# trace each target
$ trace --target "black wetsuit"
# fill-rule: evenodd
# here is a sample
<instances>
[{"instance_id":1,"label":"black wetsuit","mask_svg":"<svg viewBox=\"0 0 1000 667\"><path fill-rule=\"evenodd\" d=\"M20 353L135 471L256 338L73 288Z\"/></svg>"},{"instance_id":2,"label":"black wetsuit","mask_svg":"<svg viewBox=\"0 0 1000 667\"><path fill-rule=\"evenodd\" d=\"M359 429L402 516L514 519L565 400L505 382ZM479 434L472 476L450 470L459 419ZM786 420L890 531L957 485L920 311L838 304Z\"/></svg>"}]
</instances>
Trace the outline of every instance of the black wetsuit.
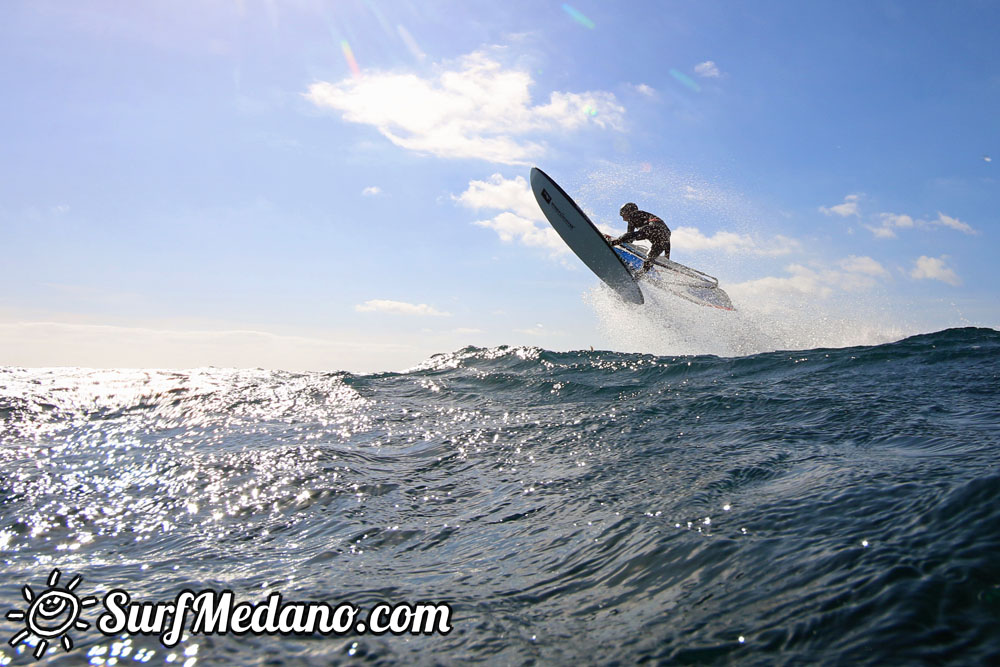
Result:
<instances>
[{"instance_id":1,"label":"black wetsuit","mask_svg":"<svg viewBox=\"0 0 1000 667\"><path fill-rule=\"evenodd\" d=\"M628 229L627 233L612 241L611 246L635 240L647 240L651 242L651 247L639 273L648 271L652 265L652 261L662 253L668 260L670 255L670 230L662 219L650 213L640 210L630 215L628 219Z\"/></svg>"}]
</instances>

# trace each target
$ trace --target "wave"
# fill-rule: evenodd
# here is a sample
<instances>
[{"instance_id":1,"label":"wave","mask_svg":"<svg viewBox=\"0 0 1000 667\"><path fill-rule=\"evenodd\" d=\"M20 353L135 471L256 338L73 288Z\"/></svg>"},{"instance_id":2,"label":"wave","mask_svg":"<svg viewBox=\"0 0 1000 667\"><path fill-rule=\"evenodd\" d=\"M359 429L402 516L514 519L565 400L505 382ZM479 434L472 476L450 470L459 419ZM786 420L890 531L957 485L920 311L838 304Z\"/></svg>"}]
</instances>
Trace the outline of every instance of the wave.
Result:
<instances>
[{"instance_id":1,"label":"wave","mask_svg":"<svg viewBox=\"0 0 1000 667\"><path fill-rule=\"evenodd\" d=\"M763 352L741 356L639 354L604 351L554 351L533 347L467 348L435 356L403 373L298 373L223 369L163 370L0 369L0 547L5 559L0 600L20 601L20 583L45 579L52 564L84 576L86 586L123 587L141 599L162 599L182 589L229 588L248 598L276 589L292 599L354 602L434 600L453 604L455 632L443 637L352 637L343 641L296 637L204 637L200 655L250 664L266 653L278 662L340 662L357 653L374 662L457 661L779 663L989 662L1000 653L996 638L1000 496L995 462L1000 443L1000 332L966 327L913 336L885 344ZM131 636L133 648L161 651L155 637ZM83 652L103 640L80 636Z\"/></svg>"}]
</instances>

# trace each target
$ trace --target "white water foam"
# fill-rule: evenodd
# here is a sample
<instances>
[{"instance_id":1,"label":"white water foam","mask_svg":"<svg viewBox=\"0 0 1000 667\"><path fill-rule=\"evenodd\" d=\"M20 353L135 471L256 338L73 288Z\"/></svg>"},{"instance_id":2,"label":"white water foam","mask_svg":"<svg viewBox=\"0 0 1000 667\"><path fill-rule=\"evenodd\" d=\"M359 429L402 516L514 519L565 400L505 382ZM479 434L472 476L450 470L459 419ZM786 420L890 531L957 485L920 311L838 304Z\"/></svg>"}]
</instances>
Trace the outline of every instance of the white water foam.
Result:
<instances>
[{"instance_id":1,"label":"white water foam","mask_svg":"<svg viewBox=\"0 0 1000 667\"><path fill-rule=\"evenodd\" d=\"M709 354L725 357L742 356L778 350L794 350L880 344L898 340L913 332L893 323L894 319L879 316L880 307L872 303L834 301L819 303L802 298L788 297L782 302L754 303L732 295L736 311L726 311L690 303L665 291L650 287L642 289L647 302L642 305L626 304L606 285L600 284L585 294L585 299L598 316L598 329L611 349L660 355L690 355Z\"/></svg>"}]
</instances>

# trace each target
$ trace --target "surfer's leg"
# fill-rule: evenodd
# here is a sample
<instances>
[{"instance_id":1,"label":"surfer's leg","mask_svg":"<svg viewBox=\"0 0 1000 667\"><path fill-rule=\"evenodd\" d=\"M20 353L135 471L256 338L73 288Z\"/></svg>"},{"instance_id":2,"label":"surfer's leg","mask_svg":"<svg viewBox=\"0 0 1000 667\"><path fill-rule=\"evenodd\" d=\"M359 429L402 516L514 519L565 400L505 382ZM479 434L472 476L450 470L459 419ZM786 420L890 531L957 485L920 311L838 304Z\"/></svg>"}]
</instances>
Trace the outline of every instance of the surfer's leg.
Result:
<instances>
[{"instance_id":1,"label":"surfer's leg","mask_svg":"<svg viewBox=\"0 0 1000 667\"><path fill-rule=\"evenodd\" d=\"M648 256L651 260L662 252L667 260L670 256L670 231L663 222L648 224L647 238L651 241L651 248Z\"/></svg>"},{"instance_id":2,"label":"surfer's leg","mask_svg":"<svg viewBox=\"0 0 1000 667\"><path fill-rule=\"evenodd\" d=\"M666 253L666 257L669 258L669 242L664 244L659 240L653 240L650 250L647 256L647 261L651 262L662 253Z\"/></svg>"},{"instance_id":3,"label":"surfer's leg","mask_svg":"<svg viewBox=\"0 0 1000 667\"><path fill-rule=\"evenodd\" d=\"M663 247L656 238L648 238L651 243L650 249L637 275L642 275L649 271L653 266L654 261L663 251Z\"/></svg>"}]
</instances>

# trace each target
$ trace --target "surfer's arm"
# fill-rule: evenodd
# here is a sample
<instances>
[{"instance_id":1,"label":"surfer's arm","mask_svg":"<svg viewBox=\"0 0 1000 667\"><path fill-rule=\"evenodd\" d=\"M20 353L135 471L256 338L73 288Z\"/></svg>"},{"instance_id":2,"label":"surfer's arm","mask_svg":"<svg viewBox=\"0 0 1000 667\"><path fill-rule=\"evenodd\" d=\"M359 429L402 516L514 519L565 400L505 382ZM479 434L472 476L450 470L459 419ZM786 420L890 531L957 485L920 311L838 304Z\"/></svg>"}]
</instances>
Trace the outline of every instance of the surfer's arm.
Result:
<instances>
[{"instance_id":1,"label":"surfer's arm","mask_svg":"<svg viewBox=\"0 0 1000 667\"><path fill-rule=\"evenodd\" d=\"M641 227L640 230L631 230L618 238L610 242L612 246L631 241L635 239L641 235Z\"/></svg>"}]
</instances>

